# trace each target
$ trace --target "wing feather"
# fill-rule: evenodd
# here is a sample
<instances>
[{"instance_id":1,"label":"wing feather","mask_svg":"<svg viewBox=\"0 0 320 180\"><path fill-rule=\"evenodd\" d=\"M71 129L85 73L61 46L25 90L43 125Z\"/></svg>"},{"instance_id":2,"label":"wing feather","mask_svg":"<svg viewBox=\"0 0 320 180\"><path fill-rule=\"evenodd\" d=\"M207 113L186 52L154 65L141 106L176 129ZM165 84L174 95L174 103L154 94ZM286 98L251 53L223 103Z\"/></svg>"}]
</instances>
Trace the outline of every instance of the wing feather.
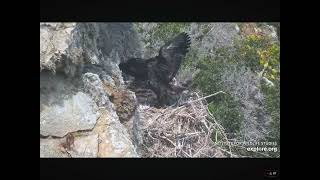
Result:
<instances>
[{"instance_id":1,"label":"wing feather","mask_svg":"<svg viewBox=\"0 0 320 180\"><path fill-rule=\"evenodd\" d=\"M174 39L166 43L165 44L165 45L161 47L159 54L159 66L160 70L166 69L163 75L166 76L167 81L169 82L174 78L180 67L181 63L189 49L190 45L190 38L188 34L186 33L182 33L178 35L174 38Z\"/></svg>"}]
</instances>

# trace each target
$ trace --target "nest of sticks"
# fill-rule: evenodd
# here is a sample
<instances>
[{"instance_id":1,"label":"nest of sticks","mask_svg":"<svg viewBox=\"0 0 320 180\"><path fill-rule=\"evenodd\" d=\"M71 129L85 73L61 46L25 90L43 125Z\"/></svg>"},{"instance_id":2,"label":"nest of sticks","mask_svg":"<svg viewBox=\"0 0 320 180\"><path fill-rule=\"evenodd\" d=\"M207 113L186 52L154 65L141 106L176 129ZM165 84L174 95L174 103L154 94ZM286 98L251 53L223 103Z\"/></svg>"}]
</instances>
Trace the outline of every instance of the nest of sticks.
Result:
<instances>
[{"instance_id":1,"label":"nest of sticks","mask_svg":"<svg viewBox=\"0 0 320 180\"><path fill-rule=\"evenodd\" d=\"M195 92L189 100L189 101L181 106L173 108L174 107L168 107L164 109L159 109L151 107L141 111L143 118L142 128L141 129L143 141L143 150L142 157L185 157L190 158L194 157L198 158L207 157L234 157L231 151L231 147L222 145L221 147L217 141L218 134L223 141L228 141L227 137L222 126L218 124L213 115L208 110L206 98L225 92L221 91L205 97L201 97Z\"/></svg>"}]
</instances>

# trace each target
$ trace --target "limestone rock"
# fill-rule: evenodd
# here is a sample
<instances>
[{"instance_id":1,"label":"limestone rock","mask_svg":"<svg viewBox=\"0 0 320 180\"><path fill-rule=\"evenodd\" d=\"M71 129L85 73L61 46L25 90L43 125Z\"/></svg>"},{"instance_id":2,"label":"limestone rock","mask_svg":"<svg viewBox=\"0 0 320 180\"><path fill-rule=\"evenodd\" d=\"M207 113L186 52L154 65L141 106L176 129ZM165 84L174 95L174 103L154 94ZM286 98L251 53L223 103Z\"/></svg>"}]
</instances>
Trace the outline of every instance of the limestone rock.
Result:
<instances>
[{"instance_id":1,"label":"limestone rock","mask_svg":"<svg viewBox=\"0 0 320 180\"><path fill-rule=\"evenodd\" d=\"M81 137L76 137L74 141L73 147L71 151L68 151L70 155L74 158L82 158L86 157L91 158L96 158L98 154L98 142L99 144L98 134L92 134L94 135L90 135Z\"/></svg>"},{"instance_id":2,"label":"limestone rock","mask_svg":"<svg viewBox=\"0 0 320 180\"><path fill-rule=\"evenodd\" d=\"M141 55L138 40L132 23L40 23L40 136L40 157L138 157L128 131L124 125L119 122L119 115L122 119L125 114L121 113L109 99L109 91L106 91L104 84L108 84L114 89L122 89L124 84L121 72L118 67L119 63L133 57L138 57ZM74 142L71 149L64 149L63 145L69 134L75 134ZM125 107L133 107L136 105L126 104ZM105 114L101 117L100 118L100 114Z\"/></svg>"},{"instance_id":3,"label":"limestone rock","mask_svg":"<svg viewBox=\"0 0 320 180\"><path fill-rule=\"evenodd\" d=\"M116 114L112 113L109 112L111 111L105 110L107 111L103 111L96 128L95 131L99 132L99 150L98 157L137 157L139 156L136 151L136 149L129 135L128 131L123 124L121 124Z\"/></svg>"},{"instance_id":4,"label":"limestone rock","mask_svg":"<svg viewBox=\"0 0 320 180\"><path fill-rule=\"evenodd\" d=\"M53 71L55 71L56 67L56 64L60 62L61 58L61 56L65 53L72 42L72 32L75 28L76 27L76 23L40 23L40 71L43 69L47 69Z\"/></svg>"},{"instance_id":5,"label":"limestone rock","mask_svg":"<svg viewBox=\"0 0 320 180\"><path fill-rule=\"evenodd\" d=\"M97 106L102 106L107 103L110 103L105 91L103 87L103 85L98 75L91 73L88 73L84 74L82 79L84 84L84 88L85 92L89 94L94 101L99 105Z\"/></svg>"},{"instance_id":6,"label":"limestone rock","mask_svg":"<svg viewBox=\"0 0 320 180\"><path fill-rule=\"evenodd\" d=\"M60 145L61 141L58 139L41 139L40 137L40 157L43 158L50 158L54 157L59 158L64 158L69 157L68 154L64 153Z\"/></svg>"},{"instance_id":7,"label":"limestone rock","mask_svg":"<svg viewBox=\"0 0 320 180\"><path fill-rule=\"evenodd\" d=\"M57 104L52 106L46 107L40 114L40 134L44 136L53 136L62 137L66 135L67 133L82 130L89 130L93 128L99 115L97 111L98 110L96 105L89 96L81 92L79 92L73 96L69 99L64 100L61 105Z\"/></svg>"}]
</instances>

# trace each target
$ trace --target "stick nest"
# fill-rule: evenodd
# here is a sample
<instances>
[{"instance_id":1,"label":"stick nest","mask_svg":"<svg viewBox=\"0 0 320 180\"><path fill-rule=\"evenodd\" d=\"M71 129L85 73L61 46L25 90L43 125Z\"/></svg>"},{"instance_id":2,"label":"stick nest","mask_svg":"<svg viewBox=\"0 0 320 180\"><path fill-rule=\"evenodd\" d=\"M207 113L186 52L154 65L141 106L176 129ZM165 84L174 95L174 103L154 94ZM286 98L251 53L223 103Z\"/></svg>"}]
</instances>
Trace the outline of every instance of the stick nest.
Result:
<instances>
[{"instance_id":1,"label":"stick nest","mask_svg":"<svg viewBox=\"0 0 320 180\"><path fill-rule=\"evenodd\" d=\"M208 111L206 97L200 98L198 94L194 93L187 103L179 107L168 107L163 109L159 109L151 107L143 109L140 109L142 116L142 129L141 129L143 141L142 147L143 151L142 156L145 157L211 157L228 157L232 156L231 148L227 146L219 146L217 142L218 136L225 141L228 141L225 135L223 127L217 123L213 115ZM220 92L210 95L211 96L218 94Z\"/></svg>"}]
</instances>

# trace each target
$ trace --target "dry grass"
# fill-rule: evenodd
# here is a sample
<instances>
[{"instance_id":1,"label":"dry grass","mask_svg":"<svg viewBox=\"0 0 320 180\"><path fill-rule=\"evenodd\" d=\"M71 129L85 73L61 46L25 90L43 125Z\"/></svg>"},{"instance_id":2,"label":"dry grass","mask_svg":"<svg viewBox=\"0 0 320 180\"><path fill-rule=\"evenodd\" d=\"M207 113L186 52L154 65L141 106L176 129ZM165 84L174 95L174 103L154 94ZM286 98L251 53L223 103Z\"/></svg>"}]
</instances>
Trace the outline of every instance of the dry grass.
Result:
<instances>
[{"instance_id":1,"label":"dry grass","mask_svg":"<svg viewBox=\"0 0 320 180\"><path fill-rule=\"evenodd\" d=\"M194 93L187 103L179 107L168 107L164 109L157 109L152 107L142 110L143 122L142 130L143 138L143 157L220 157L237 157L232 154L232 147L228 146L221 146L217 143L218 139L221 141L228 142L227 136L225 135L224 128L219 124L218 124L213 115L208 112L206 98L210 97L223 92L219 92L208 96L200 98L198 94Z\"/></svg>"}]
</instances>

